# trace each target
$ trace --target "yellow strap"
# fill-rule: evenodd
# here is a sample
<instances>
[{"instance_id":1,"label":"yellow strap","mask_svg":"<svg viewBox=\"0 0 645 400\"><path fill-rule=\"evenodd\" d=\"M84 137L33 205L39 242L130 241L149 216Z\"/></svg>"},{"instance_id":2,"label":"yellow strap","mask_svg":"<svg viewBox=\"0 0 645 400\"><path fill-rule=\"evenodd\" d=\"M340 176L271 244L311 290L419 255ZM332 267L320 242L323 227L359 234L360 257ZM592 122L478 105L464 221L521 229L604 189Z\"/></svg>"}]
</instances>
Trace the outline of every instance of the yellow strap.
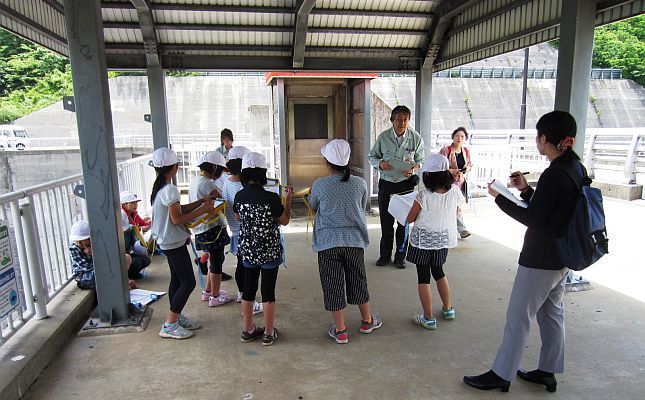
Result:
<instances>
[{"instance_id":1,"label":"yellow strap","mask_svg":"<svg viewBox=\"0 0 645 400\"><path fill-rule=\"evenodd\" d=\"M309 224L311 223L312 230L313 230L315 221L315 212L311 207L307 199L307 195L303 196L303 201L306 206L308 211L308 215L306 229L306 239L308 243L310 243L309 236Z\"/></svg>"},{"instance_id":2,"label":"yellow strap","mask_svg":"<svg viewBox=\"0 0 645 400\"><path fill-rule=\"evenodd\" d=\"M133 231L137 239L138 239L142 246L147 248L148 247L148 243L145 240L143 236L139 227L140 226L132 225Z\"/></svg>"},{"instance_id":3,"label":"yellow strap","mask_svg":"<svg viewBox=\"0 0 645 400\"><path fill-rule=\"evenodd\" d=\"M223 211L226 206L226 202L223 202L211 212L203 216L194 222L185 224L186 228L192 229L202 224L210 224L216 222L223 215Z\"/></svg>"}]
</instances>

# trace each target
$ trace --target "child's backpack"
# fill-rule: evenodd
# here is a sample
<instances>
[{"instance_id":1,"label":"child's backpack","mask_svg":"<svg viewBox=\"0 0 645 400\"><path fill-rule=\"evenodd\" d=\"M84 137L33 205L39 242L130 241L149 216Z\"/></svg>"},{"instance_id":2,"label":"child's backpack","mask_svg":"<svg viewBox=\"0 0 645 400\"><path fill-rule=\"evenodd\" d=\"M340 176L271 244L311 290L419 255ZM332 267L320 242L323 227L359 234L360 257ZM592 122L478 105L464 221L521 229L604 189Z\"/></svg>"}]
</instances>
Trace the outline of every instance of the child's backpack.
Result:
<instances>
[{"instance_id":1,"label":"child's backpack","mask_svg":"<svg viewBox=\"0 0 645 400\"><path fill-rule=\"evenodd\" d=\"M563 264L570 269L577 271L583 270L594 263L608 253L608 239L605 224L605 218L601 190L590 187L592 180L588 177L585 167L579 162L574 162L570 168L558 167L566 173L579 189L579 193L576 203L569 220L566 224L563 234L554 240L559 257Z\"/></svg>"}]
</instances>

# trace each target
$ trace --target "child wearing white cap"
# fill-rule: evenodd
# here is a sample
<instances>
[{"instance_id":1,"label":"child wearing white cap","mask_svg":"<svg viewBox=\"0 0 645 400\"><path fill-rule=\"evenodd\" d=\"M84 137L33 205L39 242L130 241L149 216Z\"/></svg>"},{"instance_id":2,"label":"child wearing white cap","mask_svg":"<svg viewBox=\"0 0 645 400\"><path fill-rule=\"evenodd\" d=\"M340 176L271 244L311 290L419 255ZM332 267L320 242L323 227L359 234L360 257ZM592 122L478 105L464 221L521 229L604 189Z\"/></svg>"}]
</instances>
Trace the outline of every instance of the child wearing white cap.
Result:
<instances>
[{"instance_id":1,"label":"child wearing white cap","mask_svg":"<svg viewBox=\"0 0 645 400\"><path fill-rule=\"evenodd\" d=\"M235 196L243 188L240 177L243 156L251 151L243 146L235 146L228 151L228 157L227 166L230 174L224 183L222 191L222 196L226 203L226 214L228 225L232 233L230 247L230 252L237 257L237 264L235 272L235 279L238 290L236 301L241 304L244 284L244 269L242 258L238 251L238 247L240 227L240 222L236 219L233 207ZM263 304L253 301L253 315L263 312Z\"/></svg>"},{"instance_id":2,"label":"child wearing white cap","mask_svg":"<svg viewBox=\"0 0 645 400\"><path fill-rule=\"evenodd\" d=\"M175 152L167 148L159 148L153 152L152 163L158 176L153 185L151 196L152 210L152 231L157 240L157 244L166 256L171 273L171 279L168 291L169 295L170 309L159 333L162 338L185 339L194 335L190 330L198 329L200 325L189 319L181 313L188 299L196 284L193 272L191 258L186 247L190 234L184 225L192 221L199 216L212 212L214 208L212 199L205 198L186 205L180 204L180 190L171 182L178 170L178 159Z\"/></svg>"},{"instance_id":3,"label":"child wearing white cap","mask_svg":"<svg viewBox=\"0 0 645 400\"><path fill-rule=\"evenodd\" d=\"M146 253L143 254L137 253L135 246L138 242L132 226L125 211L121 209L121 219L124 238L125 253L131 257L131 261L128 270L128 279L134 283L134 280L142 278L146 275L142 272L151 264L151 260ZM135 286L131 284L132 289Z\"/></svg>"},{"instance_id":4,"label":"child wearing white cap","mask_svg":"<svg viewBox=\"0 0 645 400\"><path fill-rule=\"evenodd\" d=\"M85 221L81 220L76 222L71 226L69 251L72 265L73 277L80 289L95 289L95 273L92 254L92 246L90 236L90 229L89 224ZM126 254L126 268L130 267L132 260L130 256ZM129 285L132 289L136 287L134 280L129 279Z\"/></svg>"},{"instance_id":5,"label":"child wearing white cap","mask_svg":"<svg viewBox=\"0 0 645 400\"><path fill-rule=\"evenodd\" d=\"M364 250L369 244L368 232L365 217L365 212L369 198L366 182L362 178L350 175L349 161L350 157L350 146L345 140L335 139L322 147L321 152L327 163L329 175L314 181L308 200L310 206L316 210L313 239L313 250L318 253L319 274L323 291L325 310L331 311L335 324L330 327L327 335L340 344L348 343L348 335L345 324L344 311L347 303L358 305L362 320L359 332L367 334L382 326L381 316L371 314L364 260ZM347 302L345 296L345 287L347 292Z\"/></svg>"},{"instance_id":6,"label":"child wearing white cap","mask_svg":"<svg viewBox=\"0 0 645 400\"><path fill-rule=\"evenodd\" d=\"M278 330L274 327L276 307L275 300L275 289L279 265L283 262L284 258L280 235L279 225L287 225L290 219L292 188L287 187L284 207L278 194L267 191L263 187L267 182L266 174L267 170L266 159L262 154L250 152L242 157L242 169L240 178L244 188L236 194L232 210L238 215L240 222L240 229L238 251L241 256L244 268L244 281L242 301L242 308L244 325L241 334L241 342L249 342L262 336L262 345L272 345L278 336ZM253 325L253 308L260 276L261 276L261 292L264 311L264 328Z\"/></svg>"},{"instance_id":7,"label":"child wearing white cap","mask_svg":"<svg viewBox=\"0 0 645 400\"><path fill-rule=\"evenodd\" d=\"M124 211L128 219L130 225L138 227L143 233L143 237L144 241L149 242L151 235L150 229L151 221L150 217L143 218L137 213L138 205L141 199L133 193L127 190L125 190L120 192L120 201L122 210ZM134 244L134 253L143 256L147 255L148 249L142 245L138 240Z\"/></svg>"},{"instance_id":8,"label":"child wearing white cap","mask_svg":"<svg viewBox=\"0 0 645 400\"><path fill-rule=\"evenodd\" d=\"M443 271L443 265L446 260L449 248L457 247L458 235L456 217L457 207L465 201L464 197L459 188L453 184L454 179L449 170L449 160L441 154L433 154L426 157L421 170L425 189L419 192L407 217L407 223L414 223L409 241L409 245L406 260L416 264L418 279L418 293L423 310L423 314L414 314L413 321L417 324L427 329L436 329L437 323L432 310L432 297L430 287L430 279L431 275L435 280L442 303L442 315L444 319L451 320L455 318L455 312L451 303L448 280Z\"/></svg>"},{"instance_id":9,"label":"child wearing white cap","mask_svg":"<svg viewBox=\"0 0 645 400\"><path fill-rule=\"evenodd\" d=\"M225 291L220 290L222 279L222 267L225 259L224 248L230 241L226 227L226 220L223 216L212 222L205 222L191 229L195 235L195 241L196 249L205 252L205 258L200 259L200 262L207 262L210 258L210 266L207 276L207 281L205 289L202 293L202 300L208 301L209 307L218 307L231 301L231 296ZM200 170L199 174L193 179L189 188L189 201L194 202L209 197L221 198L221 194L214 181L221 176L226 167L226 161L223 155L215 151L211 151L202 156L198 161L197 166Z\"/></svg>"}]
</instances>

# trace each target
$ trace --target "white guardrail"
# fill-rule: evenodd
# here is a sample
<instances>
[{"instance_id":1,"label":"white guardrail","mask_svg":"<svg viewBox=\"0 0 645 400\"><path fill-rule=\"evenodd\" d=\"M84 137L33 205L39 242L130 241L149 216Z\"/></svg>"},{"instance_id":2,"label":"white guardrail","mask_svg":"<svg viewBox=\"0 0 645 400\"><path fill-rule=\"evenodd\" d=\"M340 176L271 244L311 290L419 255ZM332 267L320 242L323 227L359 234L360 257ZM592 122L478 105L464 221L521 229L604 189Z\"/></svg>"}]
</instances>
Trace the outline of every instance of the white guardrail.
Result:
<instances>
[{"instance_id":1,"label":"white guardrail","mask_svg":"<svg viewBox=\"0 0 645 400\"><path fill-rule=\"evenodd\" d=\"M68 238L71 225L78 219L86 219L86 209L83 200L73 195L74 187L82 182L81 174L17 191L0 195L0 225L7 225L11 254L0 253L0 261L6 255L13 260L12 264L16 277L15 285L20 305L8 313L3 312L4 305L0 301L0 346L31 318L41 319L47 316L47 304L71 279L71 264L68 253ZM517 170L540 172L548 166L548 161L535 150L535 130L481 131L472 130L467 144L472 153L474 168L469 177L473 191L485 192L487 182L492 178L507 176L510 171ZM645 183L645 128L627 129L587 129L584 160L590 172L599 180L618 183ZM150 154L117 164L119 190L130 190L143 199L138 208L141 214L150 215L149 195L155 176L154 168L149 167ZM196 161L212 144L212 138L194 136L178 143L173 136L173 146L183 164L176 180L180 186L187 186L197 171L195 167ZM434 138L433 148L438 149L451 142L450 132L439 132ZM275 165L274 147L259 147L251 145L251 149L264 153L271 167ZM3 263L0 267L0 292L8 287L2 281L11 279L3 274L10 268ZM151 146L151 139L141 140L136 137L128 143L134 145ZM0 230L0 252L8 252L2 246L7 243ZM270 168L269 174L274 177L275 169ZM379 179L372 173L372 180Z\"/></svg>"}]
</instances>

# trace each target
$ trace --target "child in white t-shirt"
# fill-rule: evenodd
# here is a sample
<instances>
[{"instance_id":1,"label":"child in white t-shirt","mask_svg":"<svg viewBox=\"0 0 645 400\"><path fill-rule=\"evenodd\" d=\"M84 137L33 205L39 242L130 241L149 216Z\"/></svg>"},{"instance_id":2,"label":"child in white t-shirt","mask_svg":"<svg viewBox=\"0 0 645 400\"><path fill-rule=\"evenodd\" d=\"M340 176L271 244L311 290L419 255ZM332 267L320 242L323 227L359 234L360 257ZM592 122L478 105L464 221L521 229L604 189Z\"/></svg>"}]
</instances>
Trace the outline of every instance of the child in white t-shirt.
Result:
<instances>
[{"instance_id":1,"label":"child in white t-shirt","mask_svg":"<svg viewBox=\"0 0 645 400\"><path fill-rule=\"evenodd\" d=\"M200 325L186 317L181 313L188 299L196 284L190 255L186 246L191 234L184 225L198 217L212 212L214 208L212 199L207 198L185 205L180 205L180 191L172 182L173 177L178 173L178 159L175 152L167 148L159 148L153 154L152 163L158 176L153 185L151 197L152 209L152 232L156 238L158 247L162 250L166 257L171 273L171 279L168 291L170 307L166 320L158 334L163 338L184 339L194 336L190 330L198 329Z\"/></svg>"},{"instance_id":2,"label":"child in white t-shirt","mask_svg":"<svg viewBox=\"0 0 645 400\"><path fill-rule=\"evenodd\" d=\"M437 324L432 311L432 297L430 287L430 275L434 278L443 304L442 315L444 319L451 320L455 318L455 312L451 304L448 280L443 271L443 265L446 260L449 248L457 247L458 234L455 216L458 206L464 202L464 196L456 185L453 185L454 179L448 170L449 166L448 158L440 154L433 154L425 158L421 171L425 189L419 192L407 217L407 223L415 222L409 240L409 245L406 260L416 264L418 279L418 293L423 310L423 314L417 314L413 315L413 321L427 329L436 329Z\"/></svg>"},{"instance_id":3,"label":"child in white t-shirt","mask_svg":"<svg viewBox=\"0 0 645 400\"><path fill-rule=\"evenodd\" d=\"M196 249L206 252L210 261L210 267L207 275L208 279L205 289L202 293L202 300L208 300L209 307L218 307L231 301L231 297L226 291L220 290L222 278L222 269L225 257L224 248L230 241L226 227L226 219L221 213L218 218L214 217L212 221L207 221L192 228L195 238ZM226 160L220 153L213 151L207 153L199 159L197 165L200 170L199 174L193 179L189 188L189 201L194 202L207 197L214 197L221 198L221 194L214 181L221 176L226 167Z\"/></svg>"}]
</instances>

